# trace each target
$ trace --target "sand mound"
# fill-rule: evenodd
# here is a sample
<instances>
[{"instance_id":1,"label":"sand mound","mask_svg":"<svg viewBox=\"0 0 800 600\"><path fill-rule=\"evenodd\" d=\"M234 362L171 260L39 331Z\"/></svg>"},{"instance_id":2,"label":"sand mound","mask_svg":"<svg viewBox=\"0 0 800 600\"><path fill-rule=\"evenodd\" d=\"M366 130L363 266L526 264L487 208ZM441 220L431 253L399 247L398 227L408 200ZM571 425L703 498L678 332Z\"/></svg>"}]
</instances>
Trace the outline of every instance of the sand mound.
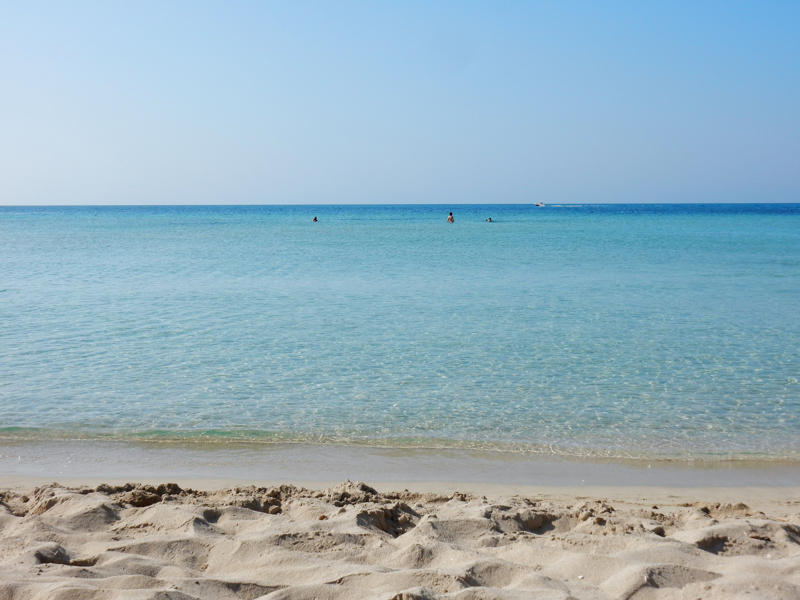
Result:
<instances>
[{"instance_id":1,"label":"sand mound","mask_svg":"<svg viewBox=\"0 0 800 600\"><path fill-rule=\"evenodd\" d=\"M458 493L446 496L408 492L380 493L364 483L347 482L326 490L316 491L288 485L268 488L251 486L209 492L182 488L175 484L68 488L53 484L28 491L0 491L0 600L123 598L128 599L377 599L381 600L589 599L800 598L800 516L797 505L788 502L770 515L743 504L679 504L655 506L641 502L596 499L512 497L492 500Z\"/></svg>"}]
</instances>

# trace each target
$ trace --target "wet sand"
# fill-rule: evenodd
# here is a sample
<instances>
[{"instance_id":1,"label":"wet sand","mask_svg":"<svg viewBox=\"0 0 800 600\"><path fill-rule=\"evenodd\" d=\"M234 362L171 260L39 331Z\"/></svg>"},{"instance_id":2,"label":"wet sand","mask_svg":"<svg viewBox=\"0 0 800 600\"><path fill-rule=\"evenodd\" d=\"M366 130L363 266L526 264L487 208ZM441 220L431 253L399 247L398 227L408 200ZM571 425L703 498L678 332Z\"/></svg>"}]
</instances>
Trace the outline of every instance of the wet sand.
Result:
<instances>
[{"instance_id":1,"label":"wet sand","mask_svg":"<svg viewBox=\"0 0 800 600\"><path fill-rule=\"evenodd\" d=\"M79 440L69 441L37 441L0 442L0 476L34 478L41 482L94 479L97 483L111 479L133 481L213 480L235 482L290 482L305 484L334 483L348 479L375 482L486 484L566 486L790 486L800 484L800 462L730 460L725 457L690 460L649 460L629 458L593 458L451 449L399 449L363 446L297 444L195 443L138 443Z\"/></svg>"}]
</instances>

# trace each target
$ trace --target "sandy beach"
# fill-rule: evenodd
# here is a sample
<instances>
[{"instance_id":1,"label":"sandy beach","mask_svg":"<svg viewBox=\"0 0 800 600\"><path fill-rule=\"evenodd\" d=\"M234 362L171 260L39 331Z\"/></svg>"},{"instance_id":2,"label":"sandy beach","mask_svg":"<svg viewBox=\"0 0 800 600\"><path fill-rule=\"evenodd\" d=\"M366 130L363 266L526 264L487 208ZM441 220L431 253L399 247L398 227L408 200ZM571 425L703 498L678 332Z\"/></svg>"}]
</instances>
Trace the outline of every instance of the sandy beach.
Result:
<instances>
[{"instance_id":1,"label":"sandy beach","mask_svg":"<svg viewBox=\"0 0 800 600\"><path fill-rule=\"evenodd\" d=\"M0 145L0 600L800 600L800 2L526 2L58 1L2 3L0 69L4 75Z\"/></svg>"},{"instance_id":2,"label":"sandy beach","mask_svg":"<svg viewBox=\"0 0 800 600\"><path fill-rule=\"evenodd\" d=\"M673 599L745 598L792 599L800 598L800 487L592 487L570 488L469 484L462 487L431 483L412 486L350 482L316 488L291 485L217 485L207 480L141 484L78 482L41 484L30 477L0 478L0 599L84 599L88 598L173 599L414 599Z\"/></svg>"}]
</instances>

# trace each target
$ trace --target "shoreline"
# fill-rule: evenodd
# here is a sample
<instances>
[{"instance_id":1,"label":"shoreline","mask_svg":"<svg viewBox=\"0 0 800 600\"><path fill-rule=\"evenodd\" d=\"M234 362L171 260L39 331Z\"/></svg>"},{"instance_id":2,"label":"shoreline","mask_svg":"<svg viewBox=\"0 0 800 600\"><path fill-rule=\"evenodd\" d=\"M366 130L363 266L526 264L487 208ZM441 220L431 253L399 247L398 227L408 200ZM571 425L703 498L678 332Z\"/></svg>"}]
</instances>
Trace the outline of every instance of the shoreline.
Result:
<instances>
[{"instance_id":1,"label":"shoreline","mask_svg":"<svg viewBox=\"0 0 800 600\"><path fill-rule=\"evenodd\" d=\"M220 450L249 449L255 451L261 449L303 447L330 448L348 448L413 454L418 453L470 453L491 456L513 456L532 459L538 458L620 463L634 465L645 464L702 466L723 465L759 466L764 465L800 465L800 450L787 447L777 454L736 451L713 453L697 451L683 455L669 454L651 455L618 449L613 452L594 447L565 447L550 445L533 445L478 443L448 443L440 440L433 443L423 443L421 439L413 443L397 443L392 440L354 440L331 437L312 438L268 437L261 439L247 435L224 436L196 434L167 436L144 434L126 436L81 434L72 436L61 431L55 435L37 434L38 430L32 428L27 435L21 429L8 436L8 430L0 429L0 448L23 444L95 444L124 445L164 449Z\"/></svg>"},{"instance_id":2,"label":"shoreline","mask_svg":"<svg viewBox=\"0 0 800 600\"><path fill-rule=\"evenodd\" d=\"M597 459L464 450L399 449L364 446L297 444L248 445L244 444L217 444L209 445L82 441L0 442L0 480L11 478L44 482L73 480L180 481L281 482L288 481L299 484L351 480L427 484L445 481L477 486L486 485L570 487L601 486L696 487L795 487L800 481L800 463L792 461L686 461Z\"/></svg>"}]
</instances>

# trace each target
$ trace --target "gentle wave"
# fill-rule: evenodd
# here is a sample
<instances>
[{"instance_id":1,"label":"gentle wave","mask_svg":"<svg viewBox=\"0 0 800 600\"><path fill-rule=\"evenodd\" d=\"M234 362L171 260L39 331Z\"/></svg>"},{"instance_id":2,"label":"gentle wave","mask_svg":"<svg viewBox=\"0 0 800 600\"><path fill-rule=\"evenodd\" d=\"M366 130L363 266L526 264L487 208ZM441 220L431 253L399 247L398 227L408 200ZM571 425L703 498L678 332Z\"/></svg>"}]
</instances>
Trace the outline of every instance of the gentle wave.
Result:
<instances>
[{"instance_id":1,"label":"gentle wave","mask_svg":"<svg viewBox=\"0 0 800 600\"><path fill-rule=\"evenodd\" d=\"M354 438L332 435L311 435L255 430L203 430L183 431L149 430L108 433L88 431L9 427L0 429L0 442L7 443L31 442L82 441L137 443L164 445L187 445L212 449L222 447L298 444L309 445L330 445L382 449L440 451L472 451L529 456L636 461L671 462L704 464L711 463L800 463L800 452L796 448L787 448L781 452L762 453L754 452L689 452L669 454L662 453L650 454L634 448L582 447L510 443L484 442L454 439L390 438L378 439Z\"/></svg>"}]
</instances>

